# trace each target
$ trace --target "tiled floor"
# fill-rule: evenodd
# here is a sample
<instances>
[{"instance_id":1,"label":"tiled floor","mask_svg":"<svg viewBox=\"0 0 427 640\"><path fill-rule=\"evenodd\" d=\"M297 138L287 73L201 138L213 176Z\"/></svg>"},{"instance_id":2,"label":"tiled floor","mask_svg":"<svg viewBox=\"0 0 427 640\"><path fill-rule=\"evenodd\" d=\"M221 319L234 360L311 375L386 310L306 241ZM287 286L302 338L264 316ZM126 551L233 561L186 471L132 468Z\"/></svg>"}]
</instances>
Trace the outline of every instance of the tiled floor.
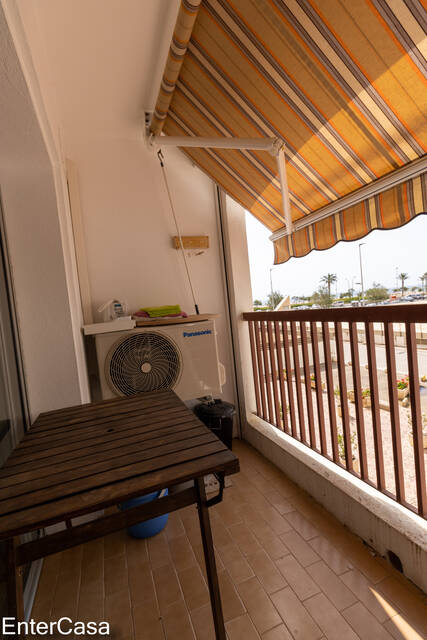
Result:
<instances>
[{"instance_id":1,"label":"tiled floor","mask_svg":"<svg viewBox=\"0 0 427 640\"><path fill-rule=\"evenodd\" d=\"M228 640L354 640L420 640L427 637L427 617L426 598L382 560L372 556L366 547L252 448L235 440L235 450L240 459L242 472L232 478L233 486L225 490L225 501L210 510ZM46 558L32 616L40 620L56 619L64 615L76 620L109 620L116 640L212 640L214 636L196 508L191 507L171 515L165 531L149 541L132 540L125 532Z\"/></svg>"}]
</instances>

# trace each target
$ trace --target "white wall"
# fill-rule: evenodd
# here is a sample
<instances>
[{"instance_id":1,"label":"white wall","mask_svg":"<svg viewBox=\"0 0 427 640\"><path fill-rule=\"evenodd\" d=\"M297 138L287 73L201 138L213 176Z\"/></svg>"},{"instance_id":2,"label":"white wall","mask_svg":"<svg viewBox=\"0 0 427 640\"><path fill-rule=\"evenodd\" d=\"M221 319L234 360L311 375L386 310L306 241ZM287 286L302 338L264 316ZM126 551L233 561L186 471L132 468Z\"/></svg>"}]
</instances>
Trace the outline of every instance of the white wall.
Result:
<instances>
[{"instance_id":1,"label":"white wall","mask_svg":"<svg viewBox=\"0 0 427 640\"><path fill-rule=\"evenodd\" d=\"M104 138L68 143L67 153L78 168L81 200L90 285L93 299L94 317L98 318L95 309L108 299L115 298L126 300L132 312L145 305L178 304L188 313L194 313L194 306L181 253L172 247L172 238L176 231L156 152L145 148L141 139ZM209 235L210 247L202 255L188 257L188 265L200 313L220 313L217 324L220 359L226 367L228 378L222 397L234 402L230 346L228 336L226 304L221 271L222 254L218 235L213 183L178 150L168 148L164 151L166 171L177 217L183 235Z\"/></svg>"},{"instance_id":2,"label":"white wall","mask_svg":"<svg viewBox=\"0 0 427 640\"><path fill-rule=\"evenodd\" d=\"M252 310L252 294L245 217L246 213L243 207L228 196L222 194L221 203L226 240L225 245L229 291L234 338L234 347L235 351L237 390L239 398L240 420L242 434L245 434L247 414L255 410L255 403L251 354L248 328L248 324L242 320L242 313Z\"/></svg>"},{"instance_id":3,"label":"white wall","mask_svg":"<svg viewBox=\"0 0 427 640\"><path fill-rule=\"evenodd\" d=\"M2 62L0 73L1 114L0 121L0 181L4 214L15 292L20 335L23 351L24 367L31 417L35 417L39 412L79 402L81 397L77 369L76 354L72 331L70 310L54 181L51 164L12 39L2 10L0 8L0 55Z\"/></svg>"},{"instance_id":4,"label":"white wall","mask_svg":"<svg viewBox=\"0 0 427 640\"><path fill-rule=\"evenodd\" d=\"M133 311L141 306L179 303L189 314L194 310L181 255L172 247L172 237L176 233L156 154L144 146L141 127L144 109L150 110L154 106L180 0L128 0L119 4L114 0L54 0L38 0L34 2L16 0L24 26L56 142L61 145L62 157L71 160L77 168L88 266L89 281L94 311L102 303L112 298L125 299ZM234 402L230 346L222 271L222 255L218 235L213 183L178 150L166 149L165 156L171 190L183 235L209 235L211 246L203 255L189 258L189 265L200 311L220 314L217 324L220 358L227 370L228 380L223 397Z\"/></svg>"}]
</instances>

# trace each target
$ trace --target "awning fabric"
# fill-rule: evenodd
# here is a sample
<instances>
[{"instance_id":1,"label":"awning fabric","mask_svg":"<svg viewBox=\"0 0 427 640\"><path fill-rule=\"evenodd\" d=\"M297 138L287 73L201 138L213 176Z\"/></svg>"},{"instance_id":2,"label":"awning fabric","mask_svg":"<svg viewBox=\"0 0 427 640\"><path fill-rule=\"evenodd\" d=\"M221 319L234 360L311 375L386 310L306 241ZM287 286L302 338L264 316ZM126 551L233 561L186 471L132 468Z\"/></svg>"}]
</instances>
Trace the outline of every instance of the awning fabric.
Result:
<instances>
[{"instance_id":1,"label":"awning fabric","mask_svg":"<svg viewBox=\"0 0 427 640\"><path fill-rule=\"evenodd\" d=\"M185 53L172 74L166 70L151 131L168 135L260 137L279 137L286 144L286 163L292 219L299 222L324 207L425 156L427 144L427 13L418 0L202 0L199 8L197 0L183 0L180 15L192 5L197 18L180 43ZM293 256L302 256L314 249L327 249L339 241L361 238L375 228L387 229L401 226L420 213L427 212L427 187L425 173L275 241L276 263L283 262ZM273 232L284 227L276 159L266 152L192 148L185 151L201 169ZM161 92L169 88L167 105Z\"/></svg>"}]
</instances>

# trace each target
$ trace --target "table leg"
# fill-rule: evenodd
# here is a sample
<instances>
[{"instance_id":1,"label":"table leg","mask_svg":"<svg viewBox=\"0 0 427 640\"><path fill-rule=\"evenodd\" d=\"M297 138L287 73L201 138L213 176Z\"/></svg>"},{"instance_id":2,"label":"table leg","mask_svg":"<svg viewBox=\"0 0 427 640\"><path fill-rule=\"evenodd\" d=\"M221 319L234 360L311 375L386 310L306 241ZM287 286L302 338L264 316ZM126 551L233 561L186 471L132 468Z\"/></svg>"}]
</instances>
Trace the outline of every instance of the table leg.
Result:
<instances>
[{"instance_id":1,"label":"table leg","mask_svg":"<svg viewBox=\"0 0 427 640\"><path fill-rule=\"evenodd\" d=\"M23 584L23 568L16 564L16 548L19 543L19 539L16 537L8 540L7 543L7 554L8 582L7 586L8 604L8 615L15 618L18 621L24 621Z\"/></svg>"},{"instance_id":2,"label":"table leg","mask_svg":"<svg viewBox=\"0 0 427 640\"><path fill-rule=\"evenodd\" d=\"M195 481L198 499L198 509L200 525L206 568L213 617L216 636L216 640L226 640L226 636L224 624L221 600L215 559L213 542L211 529L208 508L206 505L206 492L203 478L197 478Z\"/></svg>"}]
</instances>

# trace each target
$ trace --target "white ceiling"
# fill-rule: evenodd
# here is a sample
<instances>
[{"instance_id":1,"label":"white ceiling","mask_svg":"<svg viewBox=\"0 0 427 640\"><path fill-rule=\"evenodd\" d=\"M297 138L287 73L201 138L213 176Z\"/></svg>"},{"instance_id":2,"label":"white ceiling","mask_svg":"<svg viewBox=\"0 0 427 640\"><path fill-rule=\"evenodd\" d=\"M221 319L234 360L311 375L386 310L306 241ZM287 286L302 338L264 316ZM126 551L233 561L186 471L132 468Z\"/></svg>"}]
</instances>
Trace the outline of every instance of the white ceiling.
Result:
<instances>
[{"instance_id":1,"label":"white ceiling","mask_svg":"<svg viewBox=\"0 0 427 640\"><path fill-rule=\"evenodd\" d=\"M100 135L108 136L139 135L142 112L146 109L153 109L157 94L179 6L179 0L18 0L19 8L49 113L61 130L63 138Z\"/></svg>"}]
</instances>

